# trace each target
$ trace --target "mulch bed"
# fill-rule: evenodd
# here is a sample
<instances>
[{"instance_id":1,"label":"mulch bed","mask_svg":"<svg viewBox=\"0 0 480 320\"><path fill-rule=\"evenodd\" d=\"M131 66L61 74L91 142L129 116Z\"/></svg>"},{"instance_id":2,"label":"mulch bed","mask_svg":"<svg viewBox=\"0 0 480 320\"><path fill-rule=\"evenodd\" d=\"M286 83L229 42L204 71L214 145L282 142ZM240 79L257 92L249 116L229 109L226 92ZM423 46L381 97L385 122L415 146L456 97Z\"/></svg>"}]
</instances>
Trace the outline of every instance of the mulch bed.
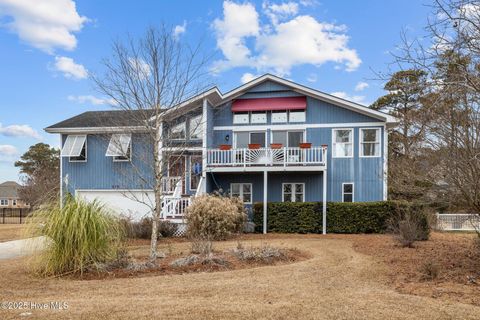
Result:
<instances>
[{"instance_id":1,"label":"mulch bed","mask_svg":"<svg viewBox=\"0 0 480 320\"><path fill-rule=\"evenodd\" d=\"M414 248L404 248L400 246L388 235L367 235L353 236L354 242L354 249L359 252L379 258L387 267L388 281L397 290L402 293L442 298L476 305L480 305L480 248L476 246L474 240L477 236L472 234L444 233L434 232L429 241L416 242ZM429 281L422 270L427 263L432 263L438 267L438 278Z\"/></svg>"}]
</instances>

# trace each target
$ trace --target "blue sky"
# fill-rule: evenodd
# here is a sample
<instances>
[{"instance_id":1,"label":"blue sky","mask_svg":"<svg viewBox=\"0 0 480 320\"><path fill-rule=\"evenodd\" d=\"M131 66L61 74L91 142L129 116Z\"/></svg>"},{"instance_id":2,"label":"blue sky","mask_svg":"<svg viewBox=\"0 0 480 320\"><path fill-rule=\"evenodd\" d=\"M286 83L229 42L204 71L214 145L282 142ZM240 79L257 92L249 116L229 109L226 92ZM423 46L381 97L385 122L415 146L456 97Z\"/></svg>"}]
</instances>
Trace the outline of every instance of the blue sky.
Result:
<instances>
[{"instance_id":1,"label":"blue sky","mask_svg":"<svg viewBox=\"0 0 480 320\"><path fill-rule=\"evenodd\" d=\"M141 36L147 27L164 23L176 28L178 36L192 43L203 38L203 49L214 57L209 68L216 71L211 78L224 93L257 75L270 72L317 89L368 105L383 94L382 83L373 80L375 71L385 70L392 59L390 53L399 42L401 29L406 29L412 37L421 35L429 13L428 2L412 0L318 1L312 0L290 1L171 1L17 0L0 0L0 180L18 180L18 170L12 165L31 145L41 141L58 147L59 135L46 134L42 128L85 111L109 109L108 102L96 91L88 77L88 73L102 73L100 59L109 56L112 40L123 38L128 33L134 36Z\"/></svg>"}]
</instances>

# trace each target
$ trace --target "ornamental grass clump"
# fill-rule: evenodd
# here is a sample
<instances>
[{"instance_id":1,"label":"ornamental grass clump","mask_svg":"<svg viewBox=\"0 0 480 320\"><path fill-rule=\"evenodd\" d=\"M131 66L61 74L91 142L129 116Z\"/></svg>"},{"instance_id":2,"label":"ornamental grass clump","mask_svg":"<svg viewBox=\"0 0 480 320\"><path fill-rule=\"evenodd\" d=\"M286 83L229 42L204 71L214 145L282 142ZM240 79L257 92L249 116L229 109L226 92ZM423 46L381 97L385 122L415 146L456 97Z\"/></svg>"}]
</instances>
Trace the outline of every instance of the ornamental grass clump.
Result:
<instances>
[{"instance_id":1,"label":"ornamental grass clump","mask_svg":"<svg viewBox=\"0 0 480 320\"><path fill-rule=\"evenodd\" d=\"M246 221L246 216L243 204L238 198L233 198L221 196L209 195L205 195L195 198L191 206L187 207L187 234L191 239L214 240L224 240L233 235L241 232Z\"/></svg>"},{"instance_id":2,"label":"ornamental grass clump","mask_svg":"<svg viewBox=\"0 0 480 320\"><path fill-rule=\"evenodd\" d=\"M87 202L68 196L65 200L62 208L58 202L46 205L34 212L27 222L27 229L30 236L45 236L46 248L40 252L34 262L34 268L40 275L45 276L83 273L87 270L91 270L99 266L114 262L120 256L123 249L124 231L119 219L104 206L97 201Z\"/></svg>"}]
</instances>

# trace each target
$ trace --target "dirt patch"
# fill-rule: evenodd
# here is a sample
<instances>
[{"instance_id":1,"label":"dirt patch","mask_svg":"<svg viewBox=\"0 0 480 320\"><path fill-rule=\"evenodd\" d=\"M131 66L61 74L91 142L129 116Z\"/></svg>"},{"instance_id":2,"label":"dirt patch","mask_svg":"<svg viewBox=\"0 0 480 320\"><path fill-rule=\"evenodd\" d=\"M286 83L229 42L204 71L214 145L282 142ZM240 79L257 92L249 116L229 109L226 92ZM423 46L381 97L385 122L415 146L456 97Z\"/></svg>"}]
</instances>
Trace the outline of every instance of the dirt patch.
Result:
<instances>
[{"instance_id":1,"label":"dirt patch","mask_svg":"<svg viewBox=\"0 0 480 320\"><path fill-rule=\"evenodd\" d=\"M389 284L402 293L426 296L471 304L480 306L480 261L478 251L474 246L475 234L442 233L434 232L429 241L416 242L414 248L404 248L397 245L389 235L359 235L350 237L353 241L355 250L376 257L386 264ZM428 280L425 274L425 267L432 264L438 268L438 276L434 279Z\"/></svg>"},{"instance_id":2,"label":"dirt patch","mask_svg":"<svg viewBox=\"0 0 480 320\"><path fill-rule=\"evenodd\" d=\"M1 224L0 227L0 242L4 242L9 241L22 239L27 237L24 234L24 225L22 224Z\"/></svg>"}]
</instances>

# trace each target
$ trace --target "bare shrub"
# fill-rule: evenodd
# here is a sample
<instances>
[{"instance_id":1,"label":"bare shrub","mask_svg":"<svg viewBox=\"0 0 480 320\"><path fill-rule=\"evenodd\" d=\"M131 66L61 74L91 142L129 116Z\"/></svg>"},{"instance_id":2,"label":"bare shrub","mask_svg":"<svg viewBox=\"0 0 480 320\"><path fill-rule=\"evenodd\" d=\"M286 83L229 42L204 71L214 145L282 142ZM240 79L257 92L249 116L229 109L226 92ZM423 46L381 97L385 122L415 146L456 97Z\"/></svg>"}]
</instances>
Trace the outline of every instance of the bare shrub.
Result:
<instances>
[{"instance_id":1,"label":"bare shrub","mask_svg":"<svg viewBox=\"0 0 480 320\"><path fill-rule=\"evenodd\" d=\"M420 271L422 274L422 278L426 280L433 280L437 279L439 275L440 267L437 263L431 260L427 261L428 262L423 263L420 269Z\"/></svg>"},{"instance_id":2,"label":"bare shrub","mask_svg":"<svg viewBox=\"0 0 480 320\"><path fill-rule=\"evenodd\" d=\"M207 256L190 255L186 257L177 259L171 262L170 264L172 267L179 268L191 266L199 266L218 267L223 268L228 266L228 261L222 257L211 254L205 255Z\"/></svg>"},{"instance_id":3,"label":"bare shrub","mask_svg":"<svg viewBox=\"0 0 480 320\"><path fill-rule=\"evenodd\" d=\"M243 245L237 245L237 248L233 250L233 253L239 260L252 262L271 263L276 260L283 260L287 258L287 255L284 249L279 248L268 245L264 245L257 247L244 248Z\"/></svg>"},{"instance_id":4,"label":"bare shrub","mask_svg":"<svg viewBox=\"0 0 480 320\"><path fill-rule=\"evenodd\" d=\"M220 196L208 195L204 195L196 198L193 202L192 205L188 207L186 216L187 220L187 235L192 239L215 240L224 240L233 235L242 231L243 226L246 220L246 216L243 205L239 199Z\"/></svg>"},{"instance_id":5,"label":"bare shrub","mask_svg":"<svg viewBox=\"0 0 480 320\"><path fill-rule=\"evenodd\" d=\"M195 239L192 241L191 248L191 253L196 254L207 255L212 253L213 251L213 246L212 241L208 240Z\"/></svg>"},{"instance_id":6,"label":"bare shrub","mask_svg":"<svg viewBox=\"0 0 480 320\"><path fill-rule=\"evenodd\" d=\"M129 218L123 218L122 223L126 231L127 238L142 239L151 239L152 227L152 218L145 217L138 221L134 221ZM173 237L177 229L177 225L169 221L160 221L158 224L158 237Z\"/></svg>"},{"instance_id":7,"label":"bare shrub","mask_svg":"<svg viewBox=\"0 0 480 320\"><path fill-rule=\"evenodd\" d=\"M422 206L412 204L408 205L400 204L396 206L394 215L388 222L389 229L393 234L396 241L404 247L412 247L416 241L424 241L429 239L431 228L431 220L429 212Z\"/></svg>"}]
</instances>

